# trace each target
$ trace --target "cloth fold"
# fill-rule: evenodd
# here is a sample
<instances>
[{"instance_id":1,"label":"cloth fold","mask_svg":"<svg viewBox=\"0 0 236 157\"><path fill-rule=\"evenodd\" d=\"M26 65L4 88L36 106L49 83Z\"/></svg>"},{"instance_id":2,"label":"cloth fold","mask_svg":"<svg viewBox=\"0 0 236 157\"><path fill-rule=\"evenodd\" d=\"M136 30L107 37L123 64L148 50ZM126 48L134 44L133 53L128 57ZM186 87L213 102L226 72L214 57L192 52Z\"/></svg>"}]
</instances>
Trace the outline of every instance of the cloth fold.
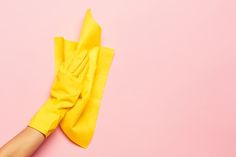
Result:
<instances>
[{"instance_id":1,"label":"cloth fold","mask_svg":"<svg viewBox=\"0 0 236 157\"><path fill-rule=\"evenodd\" d=\"M60 124L60 126L66 136L72 141L76 144L84 148L88 147L89 143L90 143L94 133L97 119L104 89L110 68L114 55L114 49L102 46L101 45L101 34L102 30L99 24L95 20L92 16L91 9L87 9L81 30L79 42L64 39L63 37L55 37L55 72L57 71L61 63L66 60L71 56L70 52L74 50L80 51L85 49L88 51L89 59L89 66L88 71L84 80L80 98L78 98L74 105L65 115Z\"/></svg>"}]
</instances>

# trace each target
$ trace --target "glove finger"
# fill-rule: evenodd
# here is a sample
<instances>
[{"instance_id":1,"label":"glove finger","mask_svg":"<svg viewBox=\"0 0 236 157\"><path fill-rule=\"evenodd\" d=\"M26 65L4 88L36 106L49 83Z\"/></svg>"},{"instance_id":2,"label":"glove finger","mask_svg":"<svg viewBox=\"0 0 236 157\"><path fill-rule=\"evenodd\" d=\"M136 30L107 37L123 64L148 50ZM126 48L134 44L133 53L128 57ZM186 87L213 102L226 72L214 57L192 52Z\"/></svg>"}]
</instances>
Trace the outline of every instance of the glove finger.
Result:
<instances>
[{"instance_id":1,"label":"glove finger","mask_svg":"<svg viewBox=\"0 0 236 157\"><path fill-rule=\"evenodd\" d=\"M54 63L55 69L54 67L55 73L54 71L55 75L58 71L60 66L64 61L64 38L62 37L55 37L54 40Z\"/></svg>"},{"instance_id":2,"label":"glove finger","mask_svg":"<svg viewBox=\"0 0 236 157\"><path fill-rule=\"evenodd\" d=\"M78 82L82 82L80 83L84 82L84 81L86 77L87 71L88 73L89 66L88 61L82 66L84 66L81 72L76 75Z\"/></svg>"},{"instance_id":3,"label":"glove finger","mask_svg":"<svg viewBox=\"0 0 236 157\"><path fill-rule=\"evenodd\" d=\"M78 77L83 71L84 71L85 67L89 67L89 58L87 55L86 57L83 62L84 63L82 63L79 65L77 67L74 71L73 73Z\"/></svg>"},{"instance_id":4,"label":"glove finger","mask_svg":"<svg viewBox=\"0 0 236 157\"><path fill-rule=\"evenodd\" d=\"M73 71L72 72L76 75L78 76L83 70L85 67L87 63L88 65L89 61L89 55L86 55L82 63L81 61L81 64L78 64L78 61L79 63L81 59L78 58L74 59L74 62L77 64L74 64L73 69ZM87 52L86 54L88 54Z\"/></svg>"},{"instance_id":5,"label":"glove finger","mask_svg":"<svg viewBox=\"0 0 236 157\"><path fill-rule=\"evenodd\" d=\"M86 51L82 51L81 53L77 53L73 52L73 54L68 60L64 61L68 63L66 63L68 70L72 73L74 73L77 67L81 65L84 61L86 61L85 59L87 58L88 54Z\"/></svg>"},{"instance_id":6,"label":"glove finger","mask_svg":"<svg viewBox=\"0 0 236 157\"><path fill-rule=\"evenodd\" d=\"M91 49L89 53L89 69L86 75L86 77L83 84L84 85L82 93L82 95L89 95L90 92L93 84L94 78L96 71L97 62L98 58L99 51L99 47L95 47Z\"/></svg>"}]
</instances>

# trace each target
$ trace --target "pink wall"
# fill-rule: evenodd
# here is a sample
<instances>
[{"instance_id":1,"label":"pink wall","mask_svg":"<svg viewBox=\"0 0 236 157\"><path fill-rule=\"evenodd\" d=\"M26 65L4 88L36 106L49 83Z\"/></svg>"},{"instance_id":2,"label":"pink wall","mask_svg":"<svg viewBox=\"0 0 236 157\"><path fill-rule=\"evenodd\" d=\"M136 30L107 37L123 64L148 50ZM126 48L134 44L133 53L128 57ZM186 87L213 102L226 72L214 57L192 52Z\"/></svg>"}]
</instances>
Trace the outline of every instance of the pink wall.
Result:
<instances>
[{"instance_id":1,"label":"pink wall","mask_svg":"<svg viewBox=\"0 0 236 157\"><path fill-rule=\"evenodd\" d=\"M63 1L57 0L45 1L47 0L0 1L0 31L1 37L0 70L1 74L0 81L0 95L1 99L0 120L0 146L27 125L29 120L37 109L43 104L48 95L53 76L53 36L62 35L69 39L77 40L86 9L91 7L94 16L103 28L103 44L115 48L116 54L105 90L103 102L95 135L90 147L86 150L80 148L71 143L58 129L45 143L34 157L151 157L236 157L236 151L236 28L236 0L200 0L196 1L184 0L119 0L115 1L105 0L95 1L89 0L85 1L71 0Z\"/></svg>"}]
</instances>

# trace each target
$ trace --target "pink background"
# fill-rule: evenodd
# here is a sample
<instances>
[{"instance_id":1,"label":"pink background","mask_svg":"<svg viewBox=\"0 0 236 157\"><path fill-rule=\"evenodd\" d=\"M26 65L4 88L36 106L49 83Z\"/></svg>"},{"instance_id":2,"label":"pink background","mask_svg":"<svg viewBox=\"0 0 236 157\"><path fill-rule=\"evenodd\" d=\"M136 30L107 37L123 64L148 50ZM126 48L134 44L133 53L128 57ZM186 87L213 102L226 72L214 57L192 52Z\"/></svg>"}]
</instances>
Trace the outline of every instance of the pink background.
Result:
<instances>
[{"instance_id":1,"label":"pink background","mask_svg":"<svg viewBox=\"0 0 236 157\"><path fill-rule=\"evenodd\" d=\"M59 35L64 36L68 39L77 40L86 9L90 7L96 20L100 23L103 29L103 45L115 48L116 54L105 90L103 102L100 112L96 132L90 147L86 150L79 148L68 140L59 129L48 139L35 155L37 157L155 157L236 157L236 31L236 0L200 0L196 1L184 0L122 0L112 1L108 0L92 1L66 0L34 1L30 0L12 1L0 1L0 32L1 36L0 69L1 74L0 81L0 95L1 99L0 118L0 146L6 142L27 125L28 121L47 98L53 77L53 37Z\"/></svg>"}]
</instances>

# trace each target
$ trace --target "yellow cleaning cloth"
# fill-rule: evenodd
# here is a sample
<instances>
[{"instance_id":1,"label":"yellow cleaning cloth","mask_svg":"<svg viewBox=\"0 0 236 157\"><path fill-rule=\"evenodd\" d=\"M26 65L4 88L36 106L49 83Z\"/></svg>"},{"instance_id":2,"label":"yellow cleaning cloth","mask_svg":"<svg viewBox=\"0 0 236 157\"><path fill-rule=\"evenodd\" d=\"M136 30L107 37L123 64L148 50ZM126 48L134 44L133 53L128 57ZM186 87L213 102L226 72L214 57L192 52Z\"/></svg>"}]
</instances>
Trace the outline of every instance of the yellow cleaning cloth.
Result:
<instances>
[{"instance_id":1,"label":"yellow cleaning cloth","mask_svg":"<svg viewBox=\"0 0 236 157\"><path fill-rule=\"evenodd\" d=\"M103 47L102 48L100 44L101 40L101 28L93 18L89 8L86 13L80 36L80 41L79 43L67 40L61 37L55 37L55 72L62 62L67 59L70 54L71 50L76 50L80 51L87 48L89 55L89 59L91 59L88 72L83 83L83 87L81 97L75 103L74 107L70 109L62 120L60 125L65 134L75 143L82 147L86 148L89 144L93 135L96 125L97 118L101 102L103 92L108 75L109 70L113 59L114 54L114 50L110 48Z\"/></svg>"}]
</instances>

